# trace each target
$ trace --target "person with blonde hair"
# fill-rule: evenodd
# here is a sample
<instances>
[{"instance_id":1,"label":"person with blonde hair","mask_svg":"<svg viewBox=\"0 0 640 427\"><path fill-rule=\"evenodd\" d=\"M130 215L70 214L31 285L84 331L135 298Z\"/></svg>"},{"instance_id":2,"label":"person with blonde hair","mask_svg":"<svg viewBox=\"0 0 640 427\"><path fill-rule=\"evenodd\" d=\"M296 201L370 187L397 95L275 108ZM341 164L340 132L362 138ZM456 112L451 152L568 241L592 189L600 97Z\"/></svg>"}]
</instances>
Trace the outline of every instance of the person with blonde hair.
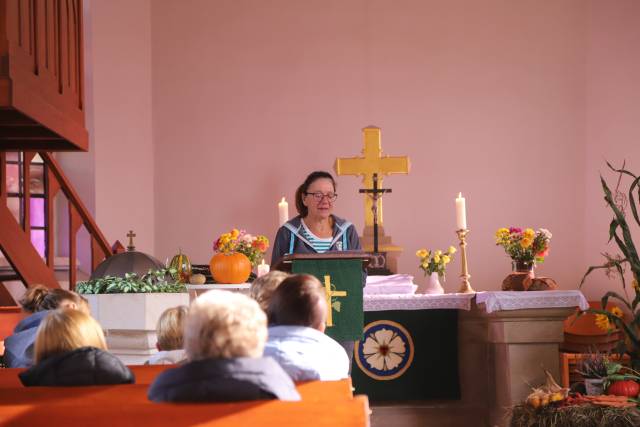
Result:
<instances>
[{"instance_id":1,"label":"person with blonde hair","mask_svg":"<svg viewBox=\"0 0 640 427\"><path fill-rule=\"evenodd\" d=\"M250 296L257 301L261 308L266 312L268 307L271 296L280 283L288 277L290 277L288 273L276 270L273 270L266 274L255 279L250 286Z\"/></svg>"},{"instance_id":2,"label":"person with blonde hair","mask_svg":"<svg viewBox=\"0 0 640 427\"><path fill-rule=\"evenodd\" d=\"M262 357L264 345L267 338L267 326L266 315L260 308L257 302L242 294L213 290L200 295L190 306L185 322L184 345L189 362L176 368L167 370L160 374L151 385L148 392L148 398L153 401L184 402L213 402L273 399L290 400L300 400L299 396L292 381L277 363L271 359Z\"/></svg>"},{"instance_id":3,"label":"person with blonde hair","mask_svg":"<svg viewBox=\"0 0 640 427\"><path fill-rule=\"evenodd\" d=\"M49 313L38 328L35 344L34 359L35 365L18 375L24 386L77 386L133 383L135 378L130 370L116 357L108 352L103 332L98 322L89 315L79 310L69 309L59 309Z\"/></svg>"},{"instance_id":4,"label":"person with blonde hair","mask_svg":"<svg viewBox=\"0 0 640 427\"><path fill-rule=\"evenodd\" d=\"M156 326L157 340L156 346L159 351L151 357L147 362L147 364L155 365L160 364L175 364L183 362L186 358L183 342L184 326L184 321L188 312L188 307L184 306L180 306L166 309L161 315Z\"/></svg>"},{"instance_id":5,"label":"person with blonde hair","mask_svg":"<svg viewBox=\"0 0 640 427\"><path fill-rule=\"evenodd\" d=\"M89 307L86 299L75 292L59 288L51 289L41 285L36 285L27 289L24 295L19 302L24 311L31 314L19 322L14 329L13 334L5 339L5 348L4 361L8 368L24 368L33 365L33 348L38 327L51 310L59 308L67 308L80 310L88 314Z\"/></svg>"},{"instance_id":6,"label":"person with blonde hair","mask_svg":"<svg viewBox=\"0 0 640 427\"><path fill-rule=\"evenodd\" d=\"M267 313L270 325L268 331L269 337L265 347L264 355L271 357L278 362L294 381L321 380L337 380L349 377L350 360L344 348L336 341L324 333L328 307L327 306L325 289L316 277L306 274L297 274L285 279L272 294Z\"/></svg>"}]
</instances>

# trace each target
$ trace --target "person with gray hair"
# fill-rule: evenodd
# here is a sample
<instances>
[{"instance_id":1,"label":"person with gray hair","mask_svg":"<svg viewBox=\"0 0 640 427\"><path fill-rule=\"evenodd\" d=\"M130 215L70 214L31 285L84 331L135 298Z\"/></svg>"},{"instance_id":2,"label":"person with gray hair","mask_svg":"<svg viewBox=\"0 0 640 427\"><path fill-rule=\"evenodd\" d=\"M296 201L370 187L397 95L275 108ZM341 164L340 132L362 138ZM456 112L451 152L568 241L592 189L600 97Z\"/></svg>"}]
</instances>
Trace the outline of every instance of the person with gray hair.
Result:
<instances>
[{"instance_id":1,"label":"person with gray hair","mask_svg":"<svg viewBox=\"0 0 640 427\"><path fill-rule=\"evenodd\" d=\"M291 379L273 359L263 357L263 350L267 336L266 315L260 308L257 302L246 296L232 292L212 290L203 294L192 303L185 320L184 345L188 362L182 366L165 371L156 378L149 388L148 399L158 402L221 402L274 399L287 400L301 400Z\"/></svg>"}]
</instances>

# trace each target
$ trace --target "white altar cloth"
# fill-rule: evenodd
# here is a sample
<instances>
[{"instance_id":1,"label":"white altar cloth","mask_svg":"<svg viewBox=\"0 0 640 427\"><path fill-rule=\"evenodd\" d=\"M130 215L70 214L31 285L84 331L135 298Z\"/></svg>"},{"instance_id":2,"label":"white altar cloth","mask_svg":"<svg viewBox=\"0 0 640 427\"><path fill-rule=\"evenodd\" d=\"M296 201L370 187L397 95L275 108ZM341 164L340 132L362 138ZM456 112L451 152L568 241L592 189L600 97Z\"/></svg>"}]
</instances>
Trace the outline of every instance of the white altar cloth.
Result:
<instances>
[{"instance_id":1,"label":"white altar cloth","mask_svg":"<svg viewBox=\"0 0 640 427\"><path fill-rule=\"evenodd\" d=\"M589 305L583 294L577 290L557 290L553 291L502 291L480 292L476 293L476 304L485 304L486 313L502 310L516 310L540 308L578 307L583 310L589 309Z\"/></svg>"},{"instance_id":2,"label":"white altar cloth","mask_svg":"<svg viewBox=\"0 0 640 427\"><path fill-rule=\"evenodd\" d=\"M364 311L407 310L442 309L451 309L470 310L471 304L474 294L453 294L430 295L424 294L382 294L364 295L363 300Z\"/></svg>"}]
</instances>

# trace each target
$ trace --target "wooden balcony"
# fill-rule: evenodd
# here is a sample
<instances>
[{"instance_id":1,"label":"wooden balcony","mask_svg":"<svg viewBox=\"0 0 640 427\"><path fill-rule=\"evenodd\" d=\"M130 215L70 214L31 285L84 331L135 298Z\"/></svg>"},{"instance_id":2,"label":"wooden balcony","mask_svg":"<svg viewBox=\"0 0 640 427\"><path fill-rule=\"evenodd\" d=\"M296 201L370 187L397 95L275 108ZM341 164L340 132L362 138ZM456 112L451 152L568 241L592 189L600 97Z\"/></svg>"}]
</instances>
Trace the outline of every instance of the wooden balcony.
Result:
<instances>
[{"instance_id":1,"label":"wooden balcony","mask_svg":"<svg viewBox=\"0 0 640 427\"><path fill-rule=\"evenodd\" d=\"M83 69L82 0L0 0L0 150L86 151L88 147L88 134L85 128L84 112Z\"/></svg>"}]
</instances>

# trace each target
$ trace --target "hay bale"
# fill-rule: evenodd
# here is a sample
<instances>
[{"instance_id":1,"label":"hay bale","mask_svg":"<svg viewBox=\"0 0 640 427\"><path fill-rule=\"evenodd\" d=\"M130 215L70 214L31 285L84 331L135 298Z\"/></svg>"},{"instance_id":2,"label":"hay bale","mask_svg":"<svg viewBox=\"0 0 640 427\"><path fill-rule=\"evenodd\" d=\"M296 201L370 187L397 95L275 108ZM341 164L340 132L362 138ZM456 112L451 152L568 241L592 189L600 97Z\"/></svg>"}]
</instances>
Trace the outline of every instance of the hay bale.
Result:
<instances>
[{"instance_id":1,"label":"hay bale","mask_svg":"<svg viewBox=\"0 0 640 427\"><path fill-rule=\"evenodd\" d=\"M551 405L537 409L535 409L527 405L518 405L512 408L511 415L510 427L635 427L640 426L640 411L636 408L624 408L604 407L588 404L582 405L558 407Z\"/></svg>"}]
</instances>

